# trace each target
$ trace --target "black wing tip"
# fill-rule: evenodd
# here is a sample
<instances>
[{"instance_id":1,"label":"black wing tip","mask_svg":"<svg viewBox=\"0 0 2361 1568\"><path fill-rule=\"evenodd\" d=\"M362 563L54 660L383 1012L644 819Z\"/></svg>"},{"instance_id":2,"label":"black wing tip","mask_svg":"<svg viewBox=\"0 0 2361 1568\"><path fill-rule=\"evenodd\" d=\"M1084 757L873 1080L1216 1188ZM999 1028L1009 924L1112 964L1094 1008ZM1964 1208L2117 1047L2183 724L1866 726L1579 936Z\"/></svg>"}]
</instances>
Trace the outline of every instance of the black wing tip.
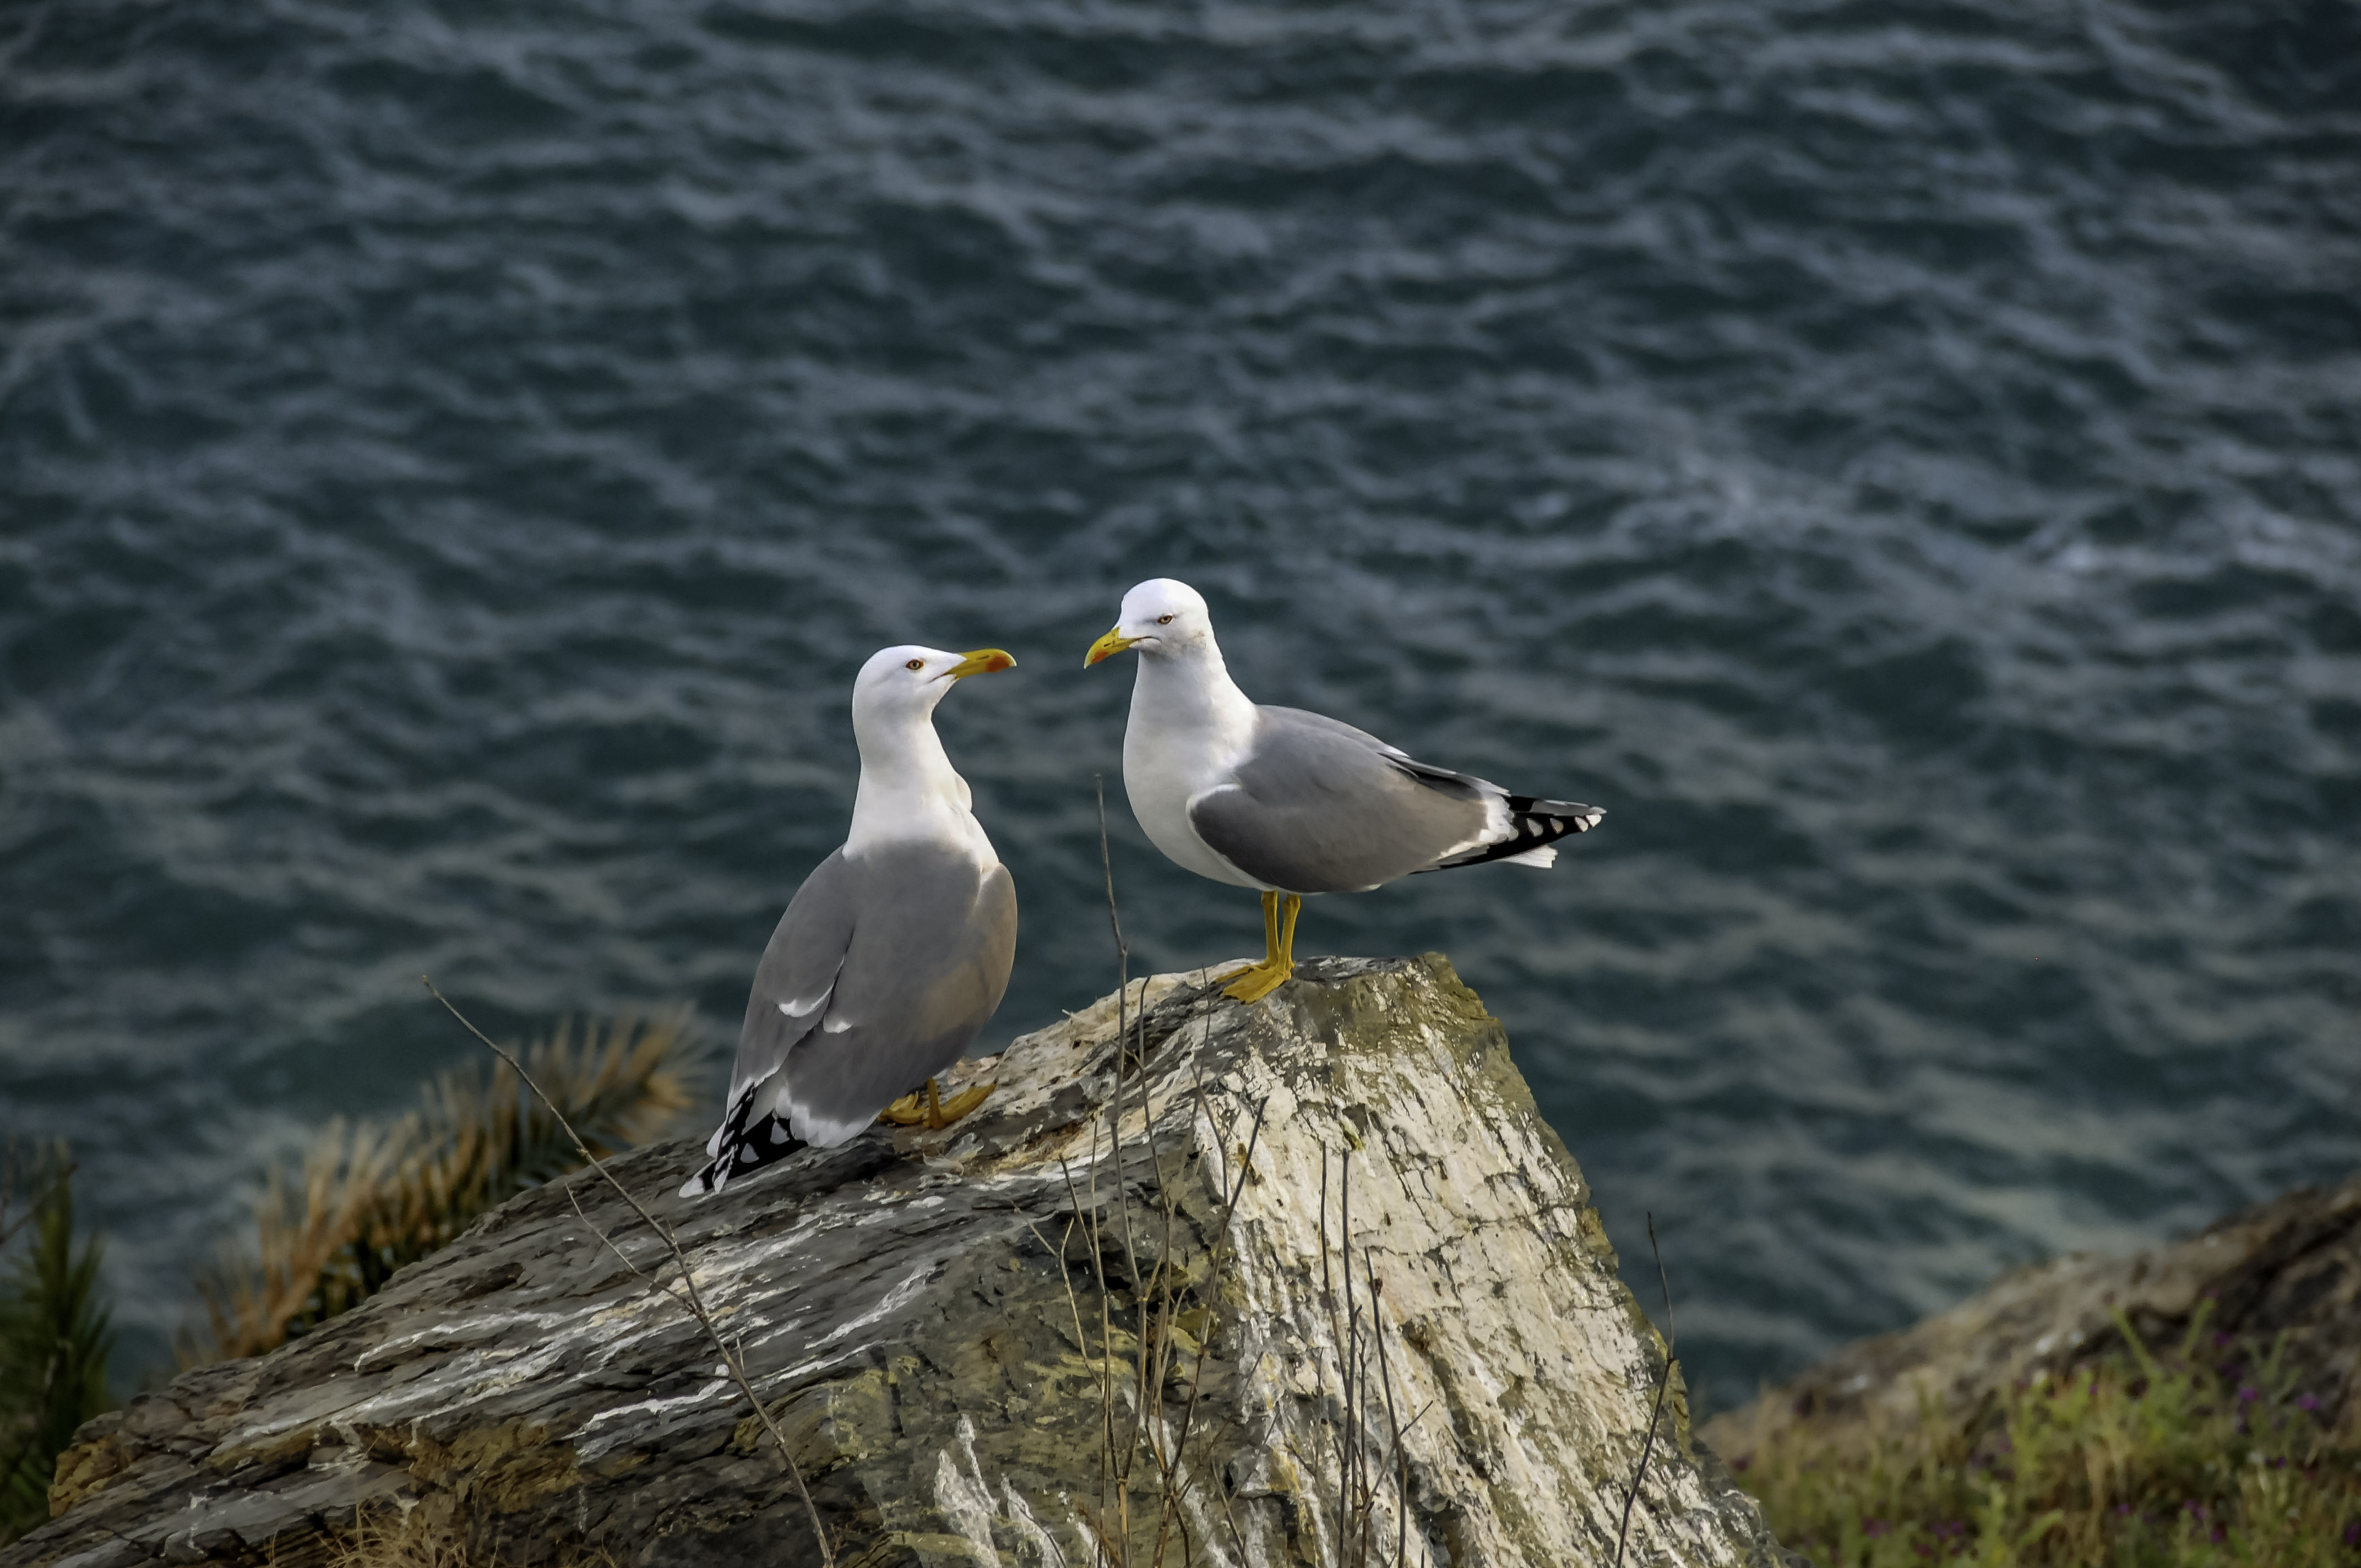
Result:
<instances>
[{"instance_id":1,"label":"black wing tip","mask_svg":"<svg viewBox=\"0 0 2361 1568\"><path fill-rule=\"evenodd\" d=\"M789 1131L785 1122L768 1113L725 1141L718 1155L683 1185L681 1195L692 1198L719 1190L730 1180L741 1178L810 1146Z\"/></svg>"},{"instance_id":2,"label":"black wing tip","mask_svg":"<svg viewBox=\"0 0 2361 1568\"><path fill-rule=\"evenodd\" d=\"M724 1187L730 1179L741 1177L809 1146L793 1135L786 1123L773 1113L750 1120L756 1085L750 1085L741 1095L722 1126L719 1148L713 1158L685 1182L678 1195L690 1198L708 1195Z\"/></svg>"},{"instance_id":3,"label":"black wing tip","mask_svg":"<svg viewBox=\"0 0 2361 1568\"><path fill-rule=\"evenodd\" d=\"M1448 869L1482 864L1522 855L1550 846L1565 838L1589 831L1604 818L1604 809L1583 804L1510 795L1506 798L1511 814L1512 836L1459 857L1441 862L1434 869Z\"/></svg>"},{"instance_id":4,"label":"black wing tip","mask_svg":"<svg viewBox=\"0 0 2361 1568\"><path fill-rule=\"evenodd\" d=\"M1570 824L1554 836L1587 831L1598 825L1605 814L1604 809L1581 803L1513 795L1507 796L1507 804L1521 833L1528 828L1528 818L1555 824Z\"/></svg>"}]
</instances>

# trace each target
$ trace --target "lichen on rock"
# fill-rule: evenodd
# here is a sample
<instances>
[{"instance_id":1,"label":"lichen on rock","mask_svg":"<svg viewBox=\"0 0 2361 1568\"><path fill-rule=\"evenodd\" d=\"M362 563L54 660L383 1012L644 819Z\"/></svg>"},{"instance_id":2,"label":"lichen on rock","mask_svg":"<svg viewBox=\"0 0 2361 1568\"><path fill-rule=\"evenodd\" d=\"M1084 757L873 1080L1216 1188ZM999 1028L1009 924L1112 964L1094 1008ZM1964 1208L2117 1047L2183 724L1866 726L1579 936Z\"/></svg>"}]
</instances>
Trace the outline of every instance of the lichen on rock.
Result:
<instances>
[{"instance_id":1,"label":"lichen on rock","mask_svg":"<svg viewBox=\"0 0 2361 1568\"><path fill-rule=\"evenodd\" d=\"M701 1154L686 1142L637 1151L610 1168L680 1235L703 1291L783 1433L842 1563L1001 1565L1564 1564L1609 1562L1665 1365L1664 1346L1622 1285L1578 1168L1536 1113L1499 1026L1437 955L1416 960L1316 960L1266 1002L1240 1007L1199 975L1158 977L952 1074L1001 1086L980 1112L941 1133L873 1131L838 1149L800 1153L704 1201L670 1197ZM54 1521L0 1557L0 1564L119 1568L164 1561L303 1562L363 1514L401 1511L518 1563L557 1563L590 1548L629 1563L817 1563L813 1525L759 1422L691 1317L639 1277L668 1277L669 1253L590 1172L514 1200L357 1310L260 1360L199 1370L89 1426L60 1468ZM1676 1368L1628 1530L1631 1563L1767 1563L1784 1560L1752 1503L1692 1437Z\"/></svg>"}]
</instances>

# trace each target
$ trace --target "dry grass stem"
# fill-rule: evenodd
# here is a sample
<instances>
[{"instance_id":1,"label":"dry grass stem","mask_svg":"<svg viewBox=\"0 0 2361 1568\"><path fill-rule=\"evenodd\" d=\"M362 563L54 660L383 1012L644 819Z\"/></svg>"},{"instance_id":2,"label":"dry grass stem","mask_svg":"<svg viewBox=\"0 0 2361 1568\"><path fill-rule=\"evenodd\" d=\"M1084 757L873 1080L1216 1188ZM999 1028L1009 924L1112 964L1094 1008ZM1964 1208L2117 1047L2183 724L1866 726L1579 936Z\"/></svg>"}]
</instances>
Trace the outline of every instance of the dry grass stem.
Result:
<instances>
[{"instance_id":1,"label":"dry grass stem","mask_svg":"<svg viewBox=\"0 0 2361 1568\"><path fill-rule=\"evenodd\" d=\"M1667 1318L1665 1339L1665 1365L1655 1393L1649 1427L1620 1513L1614 1562L1615 1568L1621 1568L1625 1553L1631 1514L1649 1463L1669 1384L1676 1364L1675 1353L1675 1329L1668 1281L1653 1221L1653 1212L1647 1213L1646 1221L1653 1254L1658 1268Z\"/></svg>"},{"instance_id":2,"label":"dry grass stem","mask_svg":"<svg viewBox=\"0 0 2361 1568\"><path fill-rule=\"evenodd\" d=\"M500 1568L501 1554L497 1544L488 1551L475 1548L446 1527L427 1523L421 1509L402 1518L363 1512L352 1528L331 1537L326 1568ZM615 1558L606 1551L588 1548L559 1552L553 1568L618 1568ZM266 1553L266 1564L276 1565L276 1551Z\"/></svg>"},{"instance_id":3,"label":"dry grass stem","mask_svg":"<svg viewBox=\"0 0 2361 1568\"><path fill-rule=\"evenodd\" d=\"M1362 1568L1382 1560L1376 1518L1386 1477L1397 1483L1392 1563L1399 1568L1407 1562L1411 1481L1404 1436L1426 1414L1423 1409L1404 1424L1395 1399L1383 1324L1382 1283L1375 1268L1375 1249L1361 1248L1357 1283L1350 1227L1350 1156L1360 1144L1347 1128L1345 1148L1339 1153L1336 1205L1339 1238L1333 1269L1327 1236L1329 1186L1324 1157L1318 1206L1323 1289L1337 1345L1342 1409L1336 1426L1338 1563ZM1379 1415L1383 1416L1382 1448L1371 1434Z\"/></svg>"},{"instance_id":4,"label":"dry grass stem","mask_svg":"<svg viewBox=\"0 0 2361 1568\"><path fill-rule=\"evenodd\" d=\"M1186 1512L1194 1485L1191 1449L1208 1446L1196 1419L1211 1351L1220 1332L1220 1303L1234 1220L1259 1140L1266 1105L1255 1107L1234 1176L1229 1153L1234 1130L1214 1129L1202 1080L1196 1084L1195 1109L1221 1151L1220 1211L1202 1267L1177 1258L1184 1226L1178 1183L1169 1178L1157 1145L1146 1064L1146 981L1135 1005L1109 850L1103 775L1095 779L1104 885L1117 963L1115 1085L1104 1122L1093 1118L1088 1176L1082 1182L1060 1161L1072 1213L1065 1238L1070 1246L1078 1228L1089 1251L1097 1301L1097 1345L1091 1345L1068 1266L1069 1313L1101 1400L1101 1450L1095 1509L1082 1508L1099 1568L1163 1568L1176 1554L1183 1568L1195 1563L1198 1544ZM1135 1110L1141 1118L1147 1168L1157 1186L1156 1211L1145 1215L1136 1210L1124 1117ZM1145 1478L1155 1486L1156 1509L1144 1559L1135 1560L1134 1541L1149 1519L1132 1516L1134 1486ZM1129 1301L1121 1303L1108 1272L1108 1248L1118 1245ZM1115 1220L1109 1223L1098 1187L1102 1167L1111 1167ZM1173 1410L1166 1391L1180 1376L1189 1382L1189 1397ZM1143 1255L1152 1245L1154 1264L1143 1267ZM1239 1533L1224 1498L1232 1535Z\"/></svg>"}]
</instances>

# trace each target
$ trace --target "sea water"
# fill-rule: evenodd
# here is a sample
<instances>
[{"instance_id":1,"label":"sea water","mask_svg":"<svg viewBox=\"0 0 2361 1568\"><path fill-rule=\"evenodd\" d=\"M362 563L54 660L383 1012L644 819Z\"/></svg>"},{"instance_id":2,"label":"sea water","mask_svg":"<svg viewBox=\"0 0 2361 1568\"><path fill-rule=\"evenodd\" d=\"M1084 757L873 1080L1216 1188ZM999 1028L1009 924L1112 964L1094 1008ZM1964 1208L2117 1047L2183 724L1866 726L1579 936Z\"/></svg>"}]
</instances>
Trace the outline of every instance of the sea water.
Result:
<instances>
[{"instance_id":1,"label":"sea water","mask_svg":"<svg viewBox=\"0 0 2361 1568\"><path fill-rule=\"evenodd\" d=\"M1609 812L1555 868L1461 871L1308 905L1301 951L1446 954L1502 1020L1543 1111L1586 1168L1634 1287L1661 1315L1644 1220L1653 1215L1693 1386L1719 1406L1850 1336L1902 1326L2026 1258L2153 1239L2355 1162L2361 1003L2361 13L2341 3L1155 5L1043 0L594 0L355 6L318 0L30 1L0 24L0 1125L73 1140L82 1216L106 1229L128 1379L165 1366L192 1266L239 1229L262 1174L336 1115L390 1115L474 1047L420 990L424 972L493 1027L690 1001L715 1061L731 1046L752 962L799 878L842 837L854 778L848 679L884 643L1008 647L1021 667L954 692L939 727L1022 895L1019 962L987 1046L1113 989L1093 782L1103 773L1135 973L1257 951L1255 901L1166 864L1129 821L1118 766L1130 665L1081 666L1132 581L1173 574L1202 588L1247 692L1339 716L1432 761Z\"/></svg>"}]
</instances>

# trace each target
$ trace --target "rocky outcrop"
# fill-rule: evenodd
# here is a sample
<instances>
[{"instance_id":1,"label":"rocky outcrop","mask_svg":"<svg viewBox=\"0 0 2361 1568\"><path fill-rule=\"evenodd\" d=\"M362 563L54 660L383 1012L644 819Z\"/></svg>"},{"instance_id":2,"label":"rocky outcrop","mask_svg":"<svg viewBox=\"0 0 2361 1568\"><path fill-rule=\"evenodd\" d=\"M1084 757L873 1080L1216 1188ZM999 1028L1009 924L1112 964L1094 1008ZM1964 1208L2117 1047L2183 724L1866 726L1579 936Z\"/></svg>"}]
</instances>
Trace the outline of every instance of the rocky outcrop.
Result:
<instances>
[{"instance_id":1,"label":"rocky outcrop","mask_svg":"<svg viewBox=\"0 0 2361 1568\"><path fill-rule=\"evenodd\" d=\"M702 1287L790 1448L842 1564L1518 1564L1543 1568L1612 1561L1628 1484L1656 1424L1628 1537L1631 1563L1767 1563L1782 1559L1753 1506L1692 1437L1678 1375L1653 1416L1665 1351L1622 1285L1579 1169L1536 1113L1499 1026L1438 956L1414 961L1316 960L1266 1002L1241 1007L1194 977L1163 977L1112 999L958 1072L1000 1084L982 1112L939 1134L872 1132L838 1149L803 1152L701 1201L671 1196L702 1153L686 1142L637 1151L612 1168L682 1237ZM306 1563L358 1517L407 1518L505 1562L797 1565L819 1561L812 1524L767 1437L691 1317L638 1277L670 1277L669 1254L592 1173L515 1200L356 1310L265 1358L201 1369L85 1429L60 1468L56 1518L0 1562L114 1568L163 1562Z\"/></svg>"},{"instance_id":2,"label":"rocky outcrop","mask_svg":"<svg viewBox=\"0 0 2361 1568\"><path fill-rule=\"evenodd\" d=\"M2361 1363L2361 1174L2334 1188L2302 1188L2223 1221L2193 1237L2125 1256L2073 1255L2016 1271L1950 1310L1902 1332L1849 1345L1789 1384L1709 1421L1703 1433L1719 1451L1741 1459L1806 1431L1816 1448L1858 1440L1916 1420L1922 1393L1949 1410L1965 1410L1991 1390L2125 1348L2116 1314L2151 1347L2178 1344L2202 1310L2206 1332L2265 1346L2284 1337L2283 1364L2319 1404L2334 1446L2361 1449L2361 1400L2354 1398Z\"/></svg>"}]
</instances>

